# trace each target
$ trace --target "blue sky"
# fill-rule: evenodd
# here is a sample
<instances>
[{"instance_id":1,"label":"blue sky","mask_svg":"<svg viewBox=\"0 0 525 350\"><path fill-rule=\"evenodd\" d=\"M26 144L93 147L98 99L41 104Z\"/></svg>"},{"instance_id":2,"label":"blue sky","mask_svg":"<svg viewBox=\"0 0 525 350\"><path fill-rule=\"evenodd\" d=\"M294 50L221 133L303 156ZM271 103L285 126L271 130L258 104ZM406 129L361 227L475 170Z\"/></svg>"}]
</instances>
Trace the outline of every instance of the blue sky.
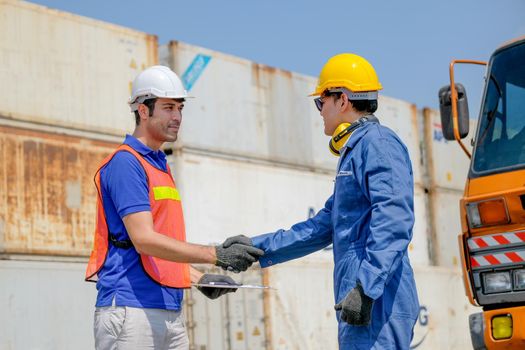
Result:
<instances>
[{"instance_id":1,"label":"blue sky","mask_svg":"<svg viewBox=\"0 0 525 350\"><path fill-rule=\"evenodd\" d=\"M448 64L452 58L487 60L494 49L505 41L525 34L525 0L447 0L435 1L413 0L383 1L338 1L326 2L306 0L206 0L196 1L76 0L35 0L31 2L136 29L158 36L161 44L174 39L238 56L268 65L316 77L322 66L330 56L342 52L352 52L362 55L374 65L384 88L383 94L417 104L418 108L427 107L438 108L437 93L440 87L448 83ZM471 116L478 116L483 70L476 66L459 68L458 79L467 87Z\"/></svg>"}]
</instances>

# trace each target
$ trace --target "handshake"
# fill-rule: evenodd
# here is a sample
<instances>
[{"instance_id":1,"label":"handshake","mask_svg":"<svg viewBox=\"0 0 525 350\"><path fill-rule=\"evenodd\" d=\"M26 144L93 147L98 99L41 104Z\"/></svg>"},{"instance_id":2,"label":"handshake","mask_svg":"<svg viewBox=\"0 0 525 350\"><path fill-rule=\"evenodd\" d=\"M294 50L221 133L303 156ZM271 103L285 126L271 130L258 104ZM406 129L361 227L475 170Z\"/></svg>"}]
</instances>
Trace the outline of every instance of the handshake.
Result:
<instances>
[{"instance_id":1,"label":"handshake","mask_svg":"<svg viewBox=\"0 0 525 350\"><path fill-rule=\"evenodd\" d=\"M258 261L260 257L264 255L264 251L253 246L252 240L250 238L243 235L238 235L227 239L220 245L216 246L216 260L215 265L221 267L225 270L231 271L238 273L247 270L254 262Z\"/></svg>"},{"instance_id":2,"label":"handshake","mask_svg":"<svg viewBox=\"0 0 525 350\"><path fill-rule=\"evenodd\" d=\"M232 271L236 273L247 270L251 265L264 255L264 251L253 246L251 239L243 235L228 238L223 244L215 247L216 258L215 265L221 267L225 270ZM232 288L220 288L205 286L201 286L197 287L205 296L211 299L215 299L227 293L236 292L237 288L235 288L236 282L228 276L217 274L204 274L200 279L198 283L203 284L217 283L221 284L232 285Z\"/></svg>"}]
</instances>

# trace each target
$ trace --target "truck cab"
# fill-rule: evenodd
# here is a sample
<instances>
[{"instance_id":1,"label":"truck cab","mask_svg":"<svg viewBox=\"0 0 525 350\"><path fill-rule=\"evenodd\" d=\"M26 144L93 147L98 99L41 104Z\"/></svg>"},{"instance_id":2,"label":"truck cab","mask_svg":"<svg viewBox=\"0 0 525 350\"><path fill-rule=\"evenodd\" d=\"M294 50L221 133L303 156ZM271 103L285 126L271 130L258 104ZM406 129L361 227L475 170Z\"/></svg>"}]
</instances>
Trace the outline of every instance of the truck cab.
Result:
<instances>
[{"instance_id":1,"label":"truck cab","mask_svg":"<svg viewBox=\"0 0 525 350\"><path fill-rule=\"evenodd\" d=\"M466 293L472 304L481 307L481 312L471 315L469 321L473 349L525 349L525 36L505 44L495 51L488 62L480 112L477 129L472 140L473 148L471 155L460 140L468 135L469 121L467 99L464 87L454 82L454 63L485 64L478 61L453 61L450 66L451 84L441 89L439 93L441 117L444 137L449 140L456 140L471 159L463 197L460 203L460 216L462 231L458 238Z\"/></svg>"}]
</instances>

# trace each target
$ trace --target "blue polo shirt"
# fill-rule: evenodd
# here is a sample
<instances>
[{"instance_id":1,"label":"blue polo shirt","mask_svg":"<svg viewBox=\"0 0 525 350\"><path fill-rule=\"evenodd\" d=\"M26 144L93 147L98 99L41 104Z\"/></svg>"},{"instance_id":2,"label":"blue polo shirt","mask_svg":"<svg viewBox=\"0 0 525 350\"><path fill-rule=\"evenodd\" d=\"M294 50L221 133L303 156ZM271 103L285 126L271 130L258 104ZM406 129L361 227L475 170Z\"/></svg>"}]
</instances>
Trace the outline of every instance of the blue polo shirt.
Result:
<instances>
[{"instance_id":1,"label":"blue polo shirt","mask_svg":"<svg viewBox=\"0 0 525 350\"><path fill-rule=\"evenodd\" d=\"M183 295L183 290L161 286L150 278L143 269L139 255L134 248L128 249L118 248L109 243L109 251L103 267L99 272L97 286L98 293L96 307L111 306L113 302L118 306L126 306L144 308L153 308L173 310L181 310ZM112 159L101 171L101 190L108 228L119 240L130 239L122 220L126 215L143 211L151 211L146 173L139 161L129 152L122 151L117 153ZM168 170L166 156L161 150L155 151L148 147L131 135L126 135L124 143L132 148L140 154L152 165L164 171Z\"/></svg>"}]
</instances>

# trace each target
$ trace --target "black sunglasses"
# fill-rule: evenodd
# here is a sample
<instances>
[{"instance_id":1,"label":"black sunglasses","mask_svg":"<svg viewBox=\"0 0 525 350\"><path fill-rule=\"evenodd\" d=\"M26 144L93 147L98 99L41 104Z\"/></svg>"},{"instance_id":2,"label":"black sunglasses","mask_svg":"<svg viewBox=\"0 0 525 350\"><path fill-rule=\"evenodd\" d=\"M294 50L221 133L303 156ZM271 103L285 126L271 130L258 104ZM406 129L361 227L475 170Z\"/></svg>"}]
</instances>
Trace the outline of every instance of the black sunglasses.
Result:
<instances>
[{"instance_id":1,"label":"black sunglasses","mask_svg":"<svg viewBox=\"0 0 525 350\"><path fill-rule=\"evenodd\" d=\"M334 95L338 95L338 99L344 91L338 89L336 90L327 90L319 97L314 99L314 102L318 110L321 111L323 106L325 102L321 99L324 97L329 97Z\"/></svg>"}]
</instances>

